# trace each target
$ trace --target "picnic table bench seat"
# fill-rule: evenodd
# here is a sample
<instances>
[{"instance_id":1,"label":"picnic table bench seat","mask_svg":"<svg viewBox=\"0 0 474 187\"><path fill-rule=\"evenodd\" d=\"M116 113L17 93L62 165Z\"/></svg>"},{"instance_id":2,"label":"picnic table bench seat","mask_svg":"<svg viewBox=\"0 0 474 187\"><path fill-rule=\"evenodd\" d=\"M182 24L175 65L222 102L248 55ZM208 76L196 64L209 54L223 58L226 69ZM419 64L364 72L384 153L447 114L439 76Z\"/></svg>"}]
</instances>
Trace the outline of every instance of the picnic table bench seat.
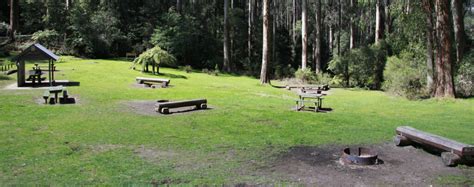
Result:
<instances>
[{"instance_id":1,"label":"picnic table bench seat","mask_svg":"<svg viewBox=\"0 0 474 187\"><path fill-rule=\"evenodd\" d=\"M187 107L191 106L195 106L196 109L206 109L207 107L207 100L205 99L197 99L193 100L175 101L162 102L159 102L159 103L155 105L155 111L161 113L165 114L169 114L169 109L174 108Z\"/></svg>"},{"instance_id":2,"label":"picnic table bench seat","mask_svg":"<svg viewBox=\"0 0 474 187\"><path fill-rule=\"evenodd\" d=\"M454 166L460 163L465 162L470 162L474 161L474 146L462 143L443 137L429 133L421 131L411 127L407 126L396 127L396 136L394 137L394 141L397 146L402 146L409 145L415 143L435 149L441 151L441 156L443 163L447 166Z\"/></svg>"},{"instance_id":3,"label":"picnic table bench seat","mask_svg":"<svg viewBox=\"0 0 474 187\"><path fill-rule=\"evenodd\" d=\"M138 77L136 77L136 80L138 84L147 84L152 85L157 83L162 84L163 87L167 87L169 85L170 81L169 79L152 78Z\"/></svg>"}]
</instances>

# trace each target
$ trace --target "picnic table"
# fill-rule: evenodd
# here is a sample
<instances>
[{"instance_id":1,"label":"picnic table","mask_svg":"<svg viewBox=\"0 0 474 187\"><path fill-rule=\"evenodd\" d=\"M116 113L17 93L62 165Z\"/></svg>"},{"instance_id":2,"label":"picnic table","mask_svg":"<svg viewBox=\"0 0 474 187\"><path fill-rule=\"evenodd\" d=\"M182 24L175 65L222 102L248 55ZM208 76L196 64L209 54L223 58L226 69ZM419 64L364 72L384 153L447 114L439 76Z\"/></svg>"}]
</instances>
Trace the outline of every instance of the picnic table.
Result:
<instances>
[{"instance_id":1,"label":"picnic table","mask_svg":"<svg viewBox=\"0 0 474 187\"><path fill-rule=\"evenodd\" d=\"M49 94L54 94L55 96L55 103L58 103L58 94L62 92L64 91L62 90L66 89L62 86L57 86L55 87L50 87L48 91L49 91Z\"/></svg>"},{"instance_id":2,"label":"picnic table","mask_svg":"<svg viewBox=\"0 0 474 187\"><path fill-rule=\"evenodd\" d=\"M317 111L322 108L322 106L323 94L307 93L299 93L298 95L299 97L297 101L296 99L296 108L298 111L302 110L305 106L305 102L314 103L315 108L315 112L319 112Z\"/></svg>"},{"instance_id":3,"label":"picnic table","mask_svg":"<svg viewBox=\"0 0 474 187\"><path fill-rule=\"evenodd\" d=\"M38 81L38 83L42 83L40 82L46 78L44 78L40 77L44 74L43 71L40 69L36 69L34 70L30 70L29 72L29 76L28 80L31 80L34 85L36 82L37 79Z\"/></svg>"}]
</instances>

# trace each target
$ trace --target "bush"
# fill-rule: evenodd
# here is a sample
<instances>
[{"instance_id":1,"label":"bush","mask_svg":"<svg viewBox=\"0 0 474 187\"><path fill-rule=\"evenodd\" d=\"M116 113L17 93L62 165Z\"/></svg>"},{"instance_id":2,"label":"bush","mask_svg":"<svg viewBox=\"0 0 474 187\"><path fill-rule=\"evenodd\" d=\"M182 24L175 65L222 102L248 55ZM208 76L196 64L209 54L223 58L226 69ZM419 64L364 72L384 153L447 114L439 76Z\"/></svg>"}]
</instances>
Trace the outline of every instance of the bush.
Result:
<instances>
[{"instance_id":1,"label":"bush","mask_svg":"<svg viewBox=\"0 0 474 187\"><path fill-rule=\"evenodd\" d=\"M184 71L187 73L191 73L193 70L191 66L190 65L186 65L185 67L184 65Z\"/></svg>"},{"instance_id":2,"label":"bush","mask_svg":"<svg viewBox=\"0 0 474 187\"><path fill-rule=\"evenodd\" d=\"M45 30L43 31L39 31L35 32L32 36L32 40L43 45L47 48L49 48L53 46L59 42L60 37L59 33L54 30Z\"/></svg>"},{"instance_id":3,"label":"bush","mask_svg":"<svg viewBox=\"0 0 474 187\"><path fill-rule=\"evenodd\" d=\"M408 53L404 52L400 58L396 57L397 56L389 57L384 74L385 81L383 85L383 89L391 93L396 95L403 96L409 99L416 99L428 96L430 91L426 87L426 72L423 61L419 61L414 59L412 53Z\"/></svg>"},{"instance_id":4,"label":"bush","mask_svg":"<svg viewBox=\"0 0 474 187\"><path fill-rule=\"evenodd\" d=\"M347 87L355 86L358 87L376 89L380 89L383 78L383 71L385 64L387 53L388 47L385 42L381 42L380 44L367 47L358 48L351 51L343 56L337 56L332 59L329 63L328 69L335 73L338 77L342 77L343 81Z\"/></svg>"},{"instance_id":5,"label":"bush","mask_svg":"<svg viewBox=\"0 0 474 187\"><path fill-rule=\"evenodd\" d=\"M304 69L299 68L295 73L295 77L300 80L302 80L304 82L311 82L315 80L315 77L313 73L310 68L307 68L303 70Z\"/></svg>"},{"instance_id":6,"label":"bush","mask_svg":"<svg viewBox=\"0 0 474 187\"><path fill-rule=\"evenodd\" d=\"M0 22L0 36L6 36L7 34L9 24L8 26L8 24L4 22Z\"/></svg>"},{"instance_id":7,"label":"bush","mask_svg":"<svg viewBox=\"0 0 474 187\"><path fill-rule=\"evenodd\" d=\"M455 79L456 94L459 96L464 97L474 96L474 61L473 56L474 58L474 53L465 56L462 61L457 72Z\"/></svg>"}]
</instances>

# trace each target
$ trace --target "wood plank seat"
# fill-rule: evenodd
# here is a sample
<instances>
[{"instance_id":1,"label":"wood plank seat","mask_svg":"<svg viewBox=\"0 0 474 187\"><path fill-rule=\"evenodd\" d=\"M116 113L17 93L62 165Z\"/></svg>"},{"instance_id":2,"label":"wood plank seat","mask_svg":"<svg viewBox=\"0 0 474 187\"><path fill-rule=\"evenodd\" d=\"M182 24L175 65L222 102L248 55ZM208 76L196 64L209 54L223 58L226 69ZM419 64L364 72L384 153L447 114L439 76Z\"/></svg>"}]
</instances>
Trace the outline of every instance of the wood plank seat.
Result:
<instances>
[{"instance_id":1,"label":"wood plank seat","mask_svg":"<svg viewBox=\"0 0 474 187\"><path fill-rule=\"evenodd\" d=\"M152 78L138 77L136 77L136 80L138 84L142 84L146 83L149 84L158 83L162 84L163 87L167 87L169 85L170 81L169 79Z\"/></svg>"},{"instance_id":2,"label":"wood plank seat","mask_svg":"<svg viewBox=\"0 0 474 187\"><path fill-rule=\"evenodd\" d=\"M443 137L429 133L421 131L411 127L407 126L396 127L396 136L394 137L394 141L397 146L402 146L409 145L415 143L442 151L441 156L443 163L447 166L454 166L461 163L466 162L472 162L474 159L474 146L462 143Z\"/></svg>"},{"instance_id":3,"label":"wood plank seat","mask_svg":"<svg viewBox=\"0 0 474 187\"><path fill-rule=\"evenodd\" d=\"M169 109L174 108L187 107L191 106L195 106L197 110L198 109L206 109L207 107L207 100L205 99L197 99L193 100L177 101L165 102L161 102L155 105L155 111L161 113L165 114L169 114Z\"/></svg>"}]
</instances>

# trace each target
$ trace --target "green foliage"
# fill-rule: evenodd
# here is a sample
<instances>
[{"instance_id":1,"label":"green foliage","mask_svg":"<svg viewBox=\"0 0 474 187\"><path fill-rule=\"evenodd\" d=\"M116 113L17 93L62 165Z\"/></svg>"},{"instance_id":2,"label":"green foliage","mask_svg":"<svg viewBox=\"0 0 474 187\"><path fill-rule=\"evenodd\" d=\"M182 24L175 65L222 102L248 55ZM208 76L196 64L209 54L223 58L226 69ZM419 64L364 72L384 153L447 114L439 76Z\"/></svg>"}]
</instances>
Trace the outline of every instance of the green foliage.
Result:
<instances>
[{"instance_id":1,"label":"green foliage","mask_svg":"<svg viewBox=\"0 0 474 187\"><path fill-rule=\"evenodd\" d=\"M465 97L474 96L474 53L471 52L464 57L457 71L455 78L456 94L457 94L462 97Z\"/></svg>"},{"instance_id":2,"label":"green foliage","mask_svg":"<svg viewBox=\"0 0 474 187\"><path fill-rule=\"evenodd\" d=\"M54 30L45 30L43 31L39 31L35 32L32 36L32 40L43 45L48 48L49 48L56 45L54 44L57 44L60 38L60 37L59 33Z\"/></svg>"},{"instance_id":3,"label":"green foliage","mask_svg":"<svg viewBox=\"0 0 474 187\"><path fill-rule=\"evenodd\" d=\"M427 77L425 65L424 61L416 58L417 55L411 52L403 52L399 57L393 56L388 58L387 66L386 66L384 74L385 81L383 85L383 89L393 94L406 97L409 99L416 99L428 96L430 91L426 87L426 81Z\"/></svg>"},{"instance_id":4,"label":"green foliage","mask_svg":"<svg viewBox=\"0 0 474 187\"><path fill-rule=\"evenodd\" d=\"M379 44L369 47L365 47L354 49L347 54L343 56L337 56L332 59L329 63L328 69L337 75L343 77L346 87L354 86L364 88L379 89L382 79L383 68L385 64L387 53L387 46L384 41Z\"/></svg>"},{"instance_id":5,"label":"green foliage","mask_svg":"<svg viewBox=\"0 0 474 187\"><path fill-rule=\"evenodd\" d=\"M71 33L66 41L67 47L69 49L69 53L80 56L99 57L105 57L112 56L111 52L117 52L120 45L126 38L119 28L120 24L119 20L113 12L107 9L103 10L92 11L90 7L85 5L83 6L74 6L74 8L70 10L71 18L70 20L71 24L68 29Z\"/></svg>"},{"instance_id":6,"label":"green foliage","mask_svg":"<svg viewBox=\"0 0 474 187\"><path fill-rule=\"evenodd\" d=\"M298 79L303 81L304 82L312 82L310 81L315 80L315 76L313 72L312 73L311 68L301 69L300 67L295 73L295 77Z\"/></svg>"},{"instance_id":7,"label":"green foliage","mask_svg":"<svg viewBox=\"0 0 474 187\"><path fill-rule=\"evenodd\" d=\"M141 64L144 71L144 67L151 64L162 65L173 66L176 60L174 56L170 54L166 51L162 49L158 46L156 46L139 55L134 61L134 66L137 65Z\"/></svg>"},{"instance_id":8,"label":"green foliage","mask_svg":"<svg viewBox=\"0 0 474 187\"><path fill-rule=\"evenodd\" d=\"M0 22L0 36L6 36L7 34L9 24L8 26L8 24L4 22Z\"/></svg>"},{"instance_id":9,"label":"green foliage","mask_svg":"<svg viewBox=\"0 0 474 187\"><path fill-rule=\"evenodd\" d=\"M213 38L213 34L208 29L204 28L197 18L188 14L181 14L176 12L174 8L170 8L168 12L162 16L157 27L151 37L151 44L161 46L176 57L178 65L190 65L196 68L205 67L210 68L218 63L222 63L222 60L214 61L208 61L209 59L213 59L221 47L221 43L215 38ZM211 62L211 64L206 64L206 62Z\"/></svg>"}]
</instances>

